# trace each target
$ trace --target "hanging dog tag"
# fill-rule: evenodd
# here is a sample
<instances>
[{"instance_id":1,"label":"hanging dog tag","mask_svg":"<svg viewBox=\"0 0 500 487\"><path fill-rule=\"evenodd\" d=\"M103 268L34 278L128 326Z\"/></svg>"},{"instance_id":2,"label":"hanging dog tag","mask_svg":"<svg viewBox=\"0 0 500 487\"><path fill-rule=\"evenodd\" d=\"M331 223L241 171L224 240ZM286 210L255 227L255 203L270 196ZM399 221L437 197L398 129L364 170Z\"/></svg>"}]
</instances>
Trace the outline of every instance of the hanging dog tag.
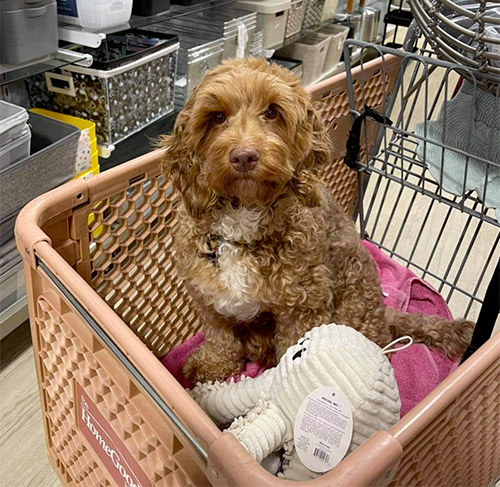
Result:
<instances>
[{"instance_id":1,"label":"hanging dog tag","mask_svg":"<svg viewBox=\"0 0 500 487\"><path fill-rule=\"evenodd\" d=\"M351 443L353 428L352 409L349 401L343 392L333 387L328 386L319 388L310 393L302 402L297 415L294 426L294 442L300 460L306 467L315 472L322 473L331 469L343 459Z\"/></svg>"}]
</instances>

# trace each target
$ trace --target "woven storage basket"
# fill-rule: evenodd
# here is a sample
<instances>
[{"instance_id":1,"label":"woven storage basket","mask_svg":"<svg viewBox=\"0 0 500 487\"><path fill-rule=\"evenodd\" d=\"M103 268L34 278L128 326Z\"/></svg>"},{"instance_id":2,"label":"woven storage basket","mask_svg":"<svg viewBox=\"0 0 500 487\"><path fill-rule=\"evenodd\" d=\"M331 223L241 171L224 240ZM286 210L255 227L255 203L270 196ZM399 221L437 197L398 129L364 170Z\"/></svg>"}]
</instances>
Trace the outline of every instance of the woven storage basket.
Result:
<instances>
[{"instance_id":1,"label":"woven storage basket","mask_svg":"<svg viewBox=\"0 0 500 487\"><path fill-rule=\"evenodd\" d=\"M324 27L317 32L326 35L330 38L330 41L323 68L324 73L331 71L340 60L344 43L348 35L349 29L346 25L332 24Z\"/></svg>"},{"instance_id":2,"label":"woven storage basket","mask_svg":"<svg viewBox=\"0 0 500 487\"><path fill-rule=\"evenodd\" d=\"M500 82L500 3L483 0L473 1L463 0L409 0L410 7L417 24L437 55L444 60L468 67L476 68L483 75L480 79L481 86L495 92ZM463 76L476 83L478 78L477 72L473 81L471 76L464 68Z\"/></svg>"},{"instance_id":3,"label":"woven storage basket","mask_svg":"<svg viewBox=\"0 0 500 487\"><path fill-rule=\"evenodd\" d=\"M288 14L285 34L285 38L293 36L301 31L307 4L307 0L295 0L291 2L291 6Z\"/></svg>"},{"instance_id":4,"label":"woven storage basket","mask_svg":"<svg viewBox=\"0 0 500 487\"><path fill-rule=\"evenodd\" d=\"M317 81L321 76L326 57L330 43L330 38L325 35L313 32L303 37L299 40L277 51L277 55L287 58L301 60L303 63L303 70L302 81L306 86L311 85Z\"/></svg>"},{"instance_id":5,"label":"woven storage basket","mask_svg":"<svg viewBox=\"0 0 500 487\"><path fill-rule=\"evenodd\" d=\"M304 21L302 27L304 29L312 29L320 26L324 8L325 0L307 0L307 4L305 12Z\"/></svg>"},{"instance_id":6,"label":"woven storage basket","mask_svg":"<svg viewBox=\"0 0 500 487\"><path fill-rule=\"evenodd\" d=\"M23 256L34 349L49 459L64 485L83 487L113 487L123 484L127 475L140 486L250 486L292 485L269 474L251 458L233 436L221 432L156 358L198 331L199 323L187 293L171 262L172 232L177 220L175 206L178 199L169 182L158 174L162 151L156 151L86 181L76 180L33 201L21 213L16 228L17 246ZM458 485L450 480L450 472L463 471L462 485L486 485L500 468L500 456L481 455L495 450L499 431L491 428L500 411L498 375L500 336L482 348L389 432L379 432L323 477L312 482L310 486L376 486L395 474L394 485ZM350 120L345 74L339 75L309 90L339 149L324 176L347 211L354 207L356 176L342 163L343 147ZM366 102L376 109L386 103L385 95L392 91L399 67L397 58L389 58L383 80L379 60L364 65L364 76L371 81ZM358 110L364 100L359 89L360 70L352 71ZM89 226L89 215L95 215Z\"/></svg>"}]
</instances>

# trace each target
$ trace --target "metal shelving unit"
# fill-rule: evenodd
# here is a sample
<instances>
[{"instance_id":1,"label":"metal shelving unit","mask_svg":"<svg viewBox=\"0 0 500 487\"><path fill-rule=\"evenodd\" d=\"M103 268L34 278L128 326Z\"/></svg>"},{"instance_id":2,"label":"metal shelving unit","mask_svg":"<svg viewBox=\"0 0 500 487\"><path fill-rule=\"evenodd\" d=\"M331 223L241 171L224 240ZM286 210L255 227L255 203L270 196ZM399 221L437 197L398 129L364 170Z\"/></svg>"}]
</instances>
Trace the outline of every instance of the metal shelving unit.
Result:
<instances>
[{"instance_id":1,"label":"metal shelving unit","mask_svg":"<svg viewBox=\"0 0 500 487\"><path fill-rule=\"evenodd\" d=\"M92 56L88 54L76 52L68 49L61 48L53 55L32 61L19 65L0 64L0 86L4 86L27 77L47 71L52 69L59 68L72 64L76 64L80 66L87 67L91 66L93 61Z\"/></svg>"},{"instance_id":2,"label":"metal shelving unit","mask_svg":"<svg viewBox=\"0 0 500 487\"><path fill-rule=\"evenodd\" d=\"M71 50L72 44L95 48L99 47L108 34L131 28L139 28L175 18L235 3L236 0L210 0L210 1L192 6L172 5L169 10L164 13L153 16L132 16L128 23L94 31L77 26L65 24L60 24L58 29L60 41L64 44L54 55L35 60L19 65L12 65L0 64L0 86L4 86L27 77L72 64L88 67L92 66L92 56Z\"/></svg>"},{"instance_id":3,"label":"metal shelving unit","mask_svg":"<svg viewBox=\"0 0 500 487\"><path fill-rule=\"evenodd\" d=\"M204 3L189 6L175 5L171 5L168 11L152 16L132 16L128 23L114 26L106 29L94 30L86 29L78 26L66 24L59 24L59 39L71 43L95 48L99 47L102 41L110 34L131 28L140 28L176 18L192 14L235 3L236 0L212 0Z\"/></svg>"}]
</instances>

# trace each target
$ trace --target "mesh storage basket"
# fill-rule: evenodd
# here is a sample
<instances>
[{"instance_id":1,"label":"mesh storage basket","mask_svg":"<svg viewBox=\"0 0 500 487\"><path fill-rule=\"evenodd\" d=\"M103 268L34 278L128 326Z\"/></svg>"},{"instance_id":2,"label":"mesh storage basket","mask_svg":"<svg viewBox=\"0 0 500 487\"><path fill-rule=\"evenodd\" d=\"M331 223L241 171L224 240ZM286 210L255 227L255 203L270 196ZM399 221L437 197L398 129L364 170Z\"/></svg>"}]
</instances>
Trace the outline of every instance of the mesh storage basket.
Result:
<instances>
[{"instance_id":1,"label":"mesh storage basket","mask_svg":"<svg viewBox=\"0 0 500 487\"><path fill-rule=\"evenodd\" d=\"M312 29L320 26L324 8L325 0L307 0L307 4L305 12L304 19L302 27L304 29Z\"/></svg>"},{"instance_id":2,"label":"mesh storage basket","mask_svg":"<svg viewBox=\"0 0 500 487\"><path fill-rule=\"evenodd\" d=\"M72 182L30 203L19 217L16 230L18 248L23 256L35 355L49 459L64 485L88 487L126 485L156 486L223 485L239 486L294 485L271 475L255 462L232 435L221 432L156 358L198 331L199 323L188 294L171 263L172 232L177 220L175 208L178 197L158 171L163 152L156 151L88 180ZM499 468L499 455L481 456L483 451L498 451L498 430L487 428L498 419L500 404L498 377L500 337L489 342L391 430L377 433L328 473L310 485L376 486L395 475L394 483L411 475L412 485L437 485L427 481L441 474L445 486L451 470L460 466L484 485ZM325 169L325 178L346 210L353 209L357 176L342 163L343 145L351 119L344 73L309 89L339 149L331 165ZM399 59L390 57L382 74L379 60L364 66L371 106L380 108L385 102L384 93L390 93L398 74ZM356 102L362 104L359 69L351 72ZM428 445L424 455L415 456L416 447ZM365 140L375 141L376 132L367 134Z\"/></svg>"},{"instance_id":3,"label":"mesh storage basket","mask_svg":"<svg viewBox=\"0 0 500 487\"><path fill-rule=\"evenodd\" d=\"M27 78L26 82L31 106L35 108L43 108L86 119L95 122L98 144L109 148L174 110L174 89L179 43L175 36L168 34L150 33L137 28L108 36L98 49L81 49L92 53L95 60L91 69L73 65ZM155 36L161 37L157 45L145 47L141 51L131 39L136 39L139 44L145 36L155 41Z\"/></svg>"}]
</instances>

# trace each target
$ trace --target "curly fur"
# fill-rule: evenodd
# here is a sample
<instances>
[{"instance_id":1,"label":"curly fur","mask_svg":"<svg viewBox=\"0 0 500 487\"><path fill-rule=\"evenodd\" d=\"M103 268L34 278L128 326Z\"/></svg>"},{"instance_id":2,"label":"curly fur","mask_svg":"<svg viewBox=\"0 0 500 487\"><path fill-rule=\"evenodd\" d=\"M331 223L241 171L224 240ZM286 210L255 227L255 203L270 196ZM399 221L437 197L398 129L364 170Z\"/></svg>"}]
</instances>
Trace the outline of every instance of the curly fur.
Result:
<instances>
[{"instance_id":1,"label":"curly fur","mask_svg":"<svg viewBox=\"0 0 500 487\"><path fill-rule=\"evenodd\" d=\"M336 202L332 194L318 176L318 169L330 160L331 144L326 129L299 80L290 72L261 60L250 58L226 62L209 72L195 90L177 119L172 136L161 139L166 151L162 169L183 197L175 235L175 256L180 274L189 286L206 330L206 343L189 361L184 372L193 382L218 379L239 371L247 359L272 366L309 329L324 323L346 323L382 346L401 335L410 334L416 340L440 349L449 356L461 355L470 341L473 325L463 320L449 322L436 317L395 312L383 306L383 298L375 265L360 242L353 223ZM235 147L257 146L260 156L257 167L244 175L234 170L228 156ZM209 253L208 238L214 235L221 239L219 264L215 266L199 253ZM264 115L270 105L279 115L271 120ZM214 113L223 113L227 119L222 124L214 122Z\"/></svg>"}]
</instances>

